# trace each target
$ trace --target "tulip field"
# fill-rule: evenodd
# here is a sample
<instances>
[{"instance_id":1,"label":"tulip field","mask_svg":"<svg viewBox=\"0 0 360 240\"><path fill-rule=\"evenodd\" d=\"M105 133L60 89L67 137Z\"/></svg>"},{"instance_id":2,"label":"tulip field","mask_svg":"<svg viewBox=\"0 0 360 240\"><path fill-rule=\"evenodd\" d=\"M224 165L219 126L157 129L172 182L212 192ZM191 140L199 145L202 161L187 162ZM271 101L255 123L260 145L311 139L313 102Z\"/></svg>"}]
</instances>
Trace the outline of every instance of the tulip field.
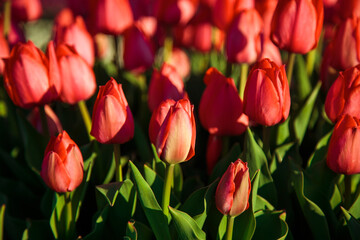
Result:
<instances>
[{"instance_id":1,"label":"tulip field","mask_svg":"<svg viewBox=\"0 0 360 240\"><path fill-rule=\"evenodd\" d=\"M360 0L63 0L3 0L0 7L0 240L34 239L79 240L117 239L136 240L191 240L310 239L329 240L360 239Z\"/></svg>"}]
</instances>

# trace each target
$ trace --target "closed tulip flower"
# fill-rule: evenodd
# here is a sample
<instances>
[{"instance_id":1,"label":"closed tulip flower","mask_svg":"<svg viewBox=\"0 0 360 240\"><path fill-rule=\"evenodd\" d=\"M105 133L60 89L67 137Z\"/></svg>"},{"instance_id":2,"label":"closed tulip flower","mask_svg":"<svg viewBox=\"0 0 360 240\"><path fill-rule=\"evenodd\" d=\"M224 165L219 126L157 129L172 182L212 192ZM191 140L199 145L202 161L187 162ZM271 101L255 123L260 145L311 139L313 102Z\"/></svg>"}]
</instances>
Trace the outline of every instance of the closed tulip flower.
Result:
<instances>
[{"instance_id":1,"label":"closed tulip flower","mask_svg":"<svg viewBox=\"0 0 360 240\"><path fill-rule=\"evenodd\" d=\"M329 90L326 98L325 105L325 110L329 118L332 122L336 122L341 116L341 115L348 114L355 117L360 118L360 110L359 106L360 98L359 88L360 80L360 65L348 69L340 73L338 77L332 85Z\"/></svg>"},{"instance_id":2,"label":"closed tulip flower","mask_svg":"<svg viewBox=\"0 0 360 240\"><path fill-rule=\"evenodd\" d=\"M206 73L204 79L205 84L207 85L202 95L199 106L199 115L200 121L203 127L208 130L208 133L222 136L225 135L240 135L245 131L249 123L248 118L243 112L243 103L239 95L233 80L222 75L219 71L214 68L209 68Z\"/></svg>"},{"instance_id":3,"label":"closed tulip flower","mask_svg":"<svg viewBox=\"0 0 360 240\"><path fill-rule=\"evenodd\" d=\"M63 131L61 123L59 119L55 113L51 108L49 105L45 105L44 108L46 116L46 121L50 136L55 136ZM39 108L34 108L27 118L33 127L40 133L44 133L41 122L41 118Z\"/></svg>"},{"instance_id":4,"label":"closed tulip flower","mask_svg":"<svg viewBox=\"0 0 360 240\"><path fill-rule=\"evenodd\" d=\"M228 215L232 217L236 217L246 210L249 206L249 197L251 190L251 183L249 173L249 168L247 167L247 163L245 163L239 159L235 162L230 164L227 170L221 178L216 190L215 197L215 201L217 209L224 215Z\"/></svg>"},{"instance_id":5,"label":"closed tulip flower","mask_svg":"<svg viewBox=\"0 0 360 240\"><path fill-rule=\"evenodd\" d=\"M149 132L150 141L155 145L158 156L164 161L170 164L175 164L187 161L193 157L195 153L195 147L196 131L195 120L193 112L193 105L191 105L189 100L183 99L176 101L169 99L160 104L160 105L153 113L150 121Z\"/></svg>"},{"instance_id":6,"label":"closed tulip flower","mask_svg":"<svg viewBox=\"0 0 360 240\"><path fill-rule=\"evenodd\" d=\"M55 38L54 40L57 45L64 43L74 47L78 54L85 59L90 66L94 65L95 58L95 54L94 43L93 39L89 32L88 32L83 19L81 16L74 16L70 9L64 9L58 14L56 19L54 28Z\"/></svg>"},{"instance_id":7,"label":"closed tulip flower","mask_svg":"<svg viewBox=\"0 0 360 240\"><path fill-rule=\"evenodd\" d=\"M60 94L60 100L66 103L74 104L80 101L89 99L94 93L96 89L96 83L95 76L93 70L83 58L78 55L75 49L65 44L59 44L56 49L56 54L59 66L61 78L62 90Z\"/></svg>"},{"instance_id":8,"label":"closed tulip flower","mask_svg":"<svg viewBox=\"0 0 360 240\"><path fill-rule=\"evenodd\" d=\"M50 42L49 46L52 50L48 52L48 57L42 52L30 41L26 43L18 43L12 50L9 58L5 60L4 84L7 92L15 105L25 108L31 108L35 106L47 104L58 97L58 93L60 89L59 77L57 69L57 64L52 43Z\"/></svg>"},{"instance_id":9,"label":"closed tulip flower","mask_svg":"<svg viewBox=\"0 0 360 240\"><path fill-rule=\"evenodd\" d=\"M168 25L183 25L187 24L194 15L196 13L199 2L199 0L159 0L154 4L155 14L161 23L162 22Z\"/></svg>"},{"instance_id":10,"label":"closed tulip flower","mask_svg":"<svg viewBox=\"0 0 360 240\"><path fill-rule=\"evenodd\" d=\"M52 137L49 142L46 148L45 152L45 156L42 165L41 172L41 176L44 181L50 188L59 193L70 192L77 188L81 183L83 179L83 158L80 150L76 143L69 136L66 131L62 131L57 137Z\"/></svg>"},{"instance_id":11,"label":"closed tulip flower","mask_svg":"<svg viewBox=\"0 0 360 240\"><path fill-rule=\"evenodd\" d=\"M333 171L337 173L349 175L354 174L360 173L360 153L359 149L360 139L360 121L357 117L353 117L348 115L343 115L336 124L331 137L328 150L327 157L327 164L329 168Z\"/></svg>"},{"instance_id":12,"label":"closed tulip flower","mask_svg":"<svg viewBox=\"0 0 360 240\"><path fill-rule=\"evenodd\" d=\"M184 84L182 79L180 75L179 75L174 67L166 63L164 63L159 71L155 69L154 70L150 81L148 93L148 104L151 111L153 111L159 106L161 102L167 99L172 99L176 101L181 99L187 95L184 89Z\"/></svg>"},{"instance_id":13,"label":"closed tulip flower","mask_svg":"<svg viewBox=\"0 0 360 240\"><path fill-rule=\"evenodd\" d=\"M113 143L122 144L132 139L134 134L134 120L129 106L122 89L122 85L117 83L112 77L106 84L105 86L101 86L95 102L92 117L92 124L91 135L95 137L98 142L108 144Z\"/></svg>"},{"instance_id":14,"label":"closed tulip flower","mask_svg":"<svg viewBox=\"0 0 360 240\"><path fill-rule=\"evenodd\" d=\"M14 20L19 21L30 21L38 19L42 14L42 8L41 1L39 0L12 0L11 3L11 16Z\"/></svg>"},{"instance_id":15,"label":"closed tulip flower","mask_svg":"<svg viewBox=\"0 0 360 240\"><path fill-rule=\"evenodd\" d=\"M170 58L169 60L168 58L168 63L173 66L182 78L184 79L188 77L189 77L191 69L190 60L186 52L179 48L173 48L172 51Z\"/></svg>"},{"instance_id":16,"label":"closed tulip flower","mask_svg":"<svg viewBox=\"0 0 360 240\"><path fill-rule=\"evenodd\" d=\"M251 121L254 121L255 123L267 126L271 126L286 120L289 114L290 106L290 93L284 65L279 67L273 62L268 59L264 59L255 64L249 74L244 93L244 111Z\"/></svg>"},{"instance_id":17,"label":"closed tulip flower","mask_svg":"<svg viewBox=\"0 0 360 240\"><path fill-rule=\"evenodd\" d=\"M320 36L323 24L323 17L324 13L322 0L279 0L277 7L272 18L271 37L273 41L279 48L290 52L304 54L308 52L316 47Z\"/></svg>"},{"instance_id":18,"label":"closed tulip flower","mask_svg":"<svg viewBox=\"0 0 360 240\"><path fill-rule=\"evenodd\" d=\"M127 29L124 35L124 69L131 70L141 72L152 66L154 59L154 53L153 49L149 40L136 26L132 26L131 28Z\"/></svg>"}]
</instances>

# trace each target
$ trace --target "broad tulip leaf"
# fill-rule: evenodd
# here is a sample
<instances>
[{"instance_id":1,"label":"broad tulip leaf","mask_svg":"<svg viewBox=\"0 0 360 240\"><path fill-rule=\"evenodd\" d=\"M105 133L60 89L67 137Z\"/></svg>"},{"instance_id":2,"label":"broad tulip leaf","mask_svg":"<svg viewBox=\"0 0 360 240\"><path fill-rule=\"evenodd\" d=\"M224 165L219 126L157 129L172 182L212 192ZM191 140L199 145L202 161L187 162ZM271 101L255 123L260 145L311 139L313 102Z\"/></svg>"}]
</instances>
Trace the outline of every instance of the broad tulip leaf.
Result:
<instances>
[{"instance_id":1,"label":"broad tulip leaf","mask_svg":"<svg viewBox=\"0 0 360 240\"><path fill-rule=\"evenodd\" d=\"M344 215L349 231L352 239L360 239L360 225L359 221L356 220L347 210L342 207L341 208L341 209Z\"/></svg>"},{"instance_id":2,"label":"broad tulip leaf","mask_svg":"<svg viewBox=\"0 0 360 240\"><path fill-rule=\"evenodd\" d=\"M321 86L321 82L319 81L316 85L311 93L299 111L293 119L293 129L295 136L296 141L300 144L301 144L306 132L316 100Z\"/></svg>"},{"instance_id":3,"label":"broad tulip leaf","mask_svg":"<svg viewBox=\"0 0 360 240\"><path fill-rule=\"evenodd\" d=\"M106 235L105 234L103 234L107 232L103 230L105 229L108 216L109 212L109 208L107 205L106 207L94 215L95 219L94 229L87 235L82 239L85 240L89 240L106 239Z\"/></svg>"},{"instance_id":4,"label":"broad tulip leaf","mask_svg":"<svg viewBox=\"0 0 360 240\"><path fill-rule=\"evenodd\" d=\"M330 239L329 229L328 226L327 221L323 212L315 203L305 196L304 191L304 177L303 172L294 170L293 172L292 179L294 189L299 203L302 211L309 226L313 235L314 239Z\"/></svg>"},{"instance_id":5,"label":"broad tulip leaf","mask_svg":"<svg viewBox=\"0 0 360 240\"><path fill-rule=\"evenodd\" d=\"M154 239L154 235L150 228L144 224L138 221L136 221L134 225L134 226L137 231L137 235L139 240L150 240Z\"/></svg>"},{"instance_id":6,"label":"broad tulip leaf","mask_svg":"<svg viewBox=\"0 0 360 240\"><path fill-rule=\"evenodd\" d=\"M132 171L132 174L134 178L138 192L139 199L146 216L155 235L157 239L161 240L162 239L166 240L170 238L170 234L168 226L168 221L167 217L163 214L162 210L156 199L154 194L149 185L145 180L135 165L129 160L129 164Z\"/></svg>"},{"instance_id":7,"label":"broad tulip leaf","mask_svg":"<svg viewBox=\"0 0 360 240\"><path fill-rule=\"evenodd\" d=\"M307 166L310 167L314 164L321 161L326 157L328 146L332 132L330 132L320 139L315 148L315 150L313 154L311 156L308 162Z\"/></svg>"},{"instance_id":8,"label":"broad tulip leaf","mask_svg":"<svg viewBox=\"0 0 360 240\"><path fill-rule=\"evenodd\" d=\"M4 220L6 205L4 204L2 204L0 208L0 240L1 240L5 239L3 238L4 236Z\"/></svg>"},{"instance_id":9,"label":"broad tulip leaf","mask_svg":"<svg viewBox=\"0 0 360 240\"><path fill-rule=\"evenodd\" d=\"M291 120L291 114L284 122L275 126L274 126L276 133L276 141L275 139L276 146L282 145L290 141L290 133L289 124Z\"/></svg>"},{"instance_id":10,"label":"broad tulip leaf","mask_svg":"<svg viewBox=\"0 0 360 240\"><path fill-rule=\"evenodd\" d=\"M197 222L186 213L175 209L170 207L169 206L169 211L172 217L172 224L174 224L178 234L178 238L182 240L195 239L206 239L206 235L204 231L203 232L199 226L198 226Z\"/></svg>"},{"instance_id":11,"label":"broad tulip leaf","mask_svg":"<svg viewBox=\"0 0 360 240\"><path fill-rule=\"evenodd\" d=\"M305 61L302 55L298 54L296 56L295 64L294 73L296 77L292 79L296 80L296 86L295 90L297 91L297 95L300 102L304 100L310 93L312 89L312 86L309 78L307 74L306 68Z\"/></svg>"},{"instance_id":12,"label":"broad tulip leaf","mask_svg":"<svg viewBox=\"0 0 360 240\"><path fill-rule=\"evenodd\" d=\"M226 233L227 225L227 216L225 215L223 215L221 219L220 223L218 227L217 240L221 240L224 239Z\"/></svg>"},{"instance_id":13,"label":"broad tulip leaf","mask_svg":"<svg viewBox=\"0 0 360 240\"><path fill-rule=\"evenodd\" d=\"M137 232L137 231L134 225L135 225L135 222L134 221L130 221L127 223L126 232L126 236L127 238L132 240L136 240L138 239Z\"/></svg>"},{"instance_id":14,"label":"broad tulip leaf","mask_svg":"<svg viewBox=\"0 0 360 240\"><path fill-rule=\"evenodd\" d=\"M286 212L284 211L265 211L261 210L255 213L256 223L257 226L254 234L253 239L285 239L287 235L289 230L286 221Z\"/></svg>"},{"instance_id":15,"label":"broad tulip leaf","mask_svg":"<svg viewBox=\"0 0 360 240\"><path fill-rule=\"evenodd\" d=\"M153 152L154 160L153 158L152 168L156 173L164 179L165 178L166 164L161 160L157 154L156 148L152 143L151 146Z\"/></svg>"},{"instance_id":16,"label":"broad tulip leaf","mask_svg":"<svg viewBox=\"0 0 360 240\"><path fill-rule=\"evenodd\" d=\"M123 182L115 182L111 183L102 185L96 186L96 189L104 196L108 203L111 207L114 206L115 202L119 192L119 190L123 184Z\"/></svg>"},{"instance_id":17,"label":"broad tulip leaf","mask_svg":"<svg viewBox=\"0 0 360 240\"><path fill-rule=\"evenodd\" d=\"M61 224L60 225L62 212L65 206L65 198L63 194L54 193L53 206L53 210L50 219L50 226L55 239L59 239L60 236L58 235L61 234L63 232L65 232L64 228Z\"/></svg>"},{"instance_id":18,"label":"broad tulip leaf","mask_svg":"<svg viewBox=\"0 0 360 240\"><path fill-rule=\"evenodd\" d=\"M196 191L192 194L189 197L184 203L184 204L180 206L180 210L189 214L197 223L200 228L202 228L205 222L209 210L209 206L214 199L215 192L218 182L219 181L215 181L207 187L201 188Z\"/></svg>"},{"instance_id":19,"label":"broad tulip leaf","mask_svg":"<svg viewBox=\"0 0 360 240\"><path fill-rule=\"evenodd\" d=\"M255 173L258 169L260 170L259 189L259 194L265 198L272 203L276 205L277 201L277 197L276 190L271 174L268 167L267 159L261 147L257 143L249 127L246 132L245 145L243 156L244 160L248 163L250 174L253 177Z\"/></svg>"},{"instance_id":20,"label":"broad tulip leaf","mask_svg":"<svg viewBox=\"0 0 360 240\"><path fill-rule=\"evenodd\" d=\"M349 212L352 216L358 220L360 220L360 193L356 198L352 204L351 208L350 206ZM357 184L356 186L358 186Z\"/></svg>"}]
</instances>

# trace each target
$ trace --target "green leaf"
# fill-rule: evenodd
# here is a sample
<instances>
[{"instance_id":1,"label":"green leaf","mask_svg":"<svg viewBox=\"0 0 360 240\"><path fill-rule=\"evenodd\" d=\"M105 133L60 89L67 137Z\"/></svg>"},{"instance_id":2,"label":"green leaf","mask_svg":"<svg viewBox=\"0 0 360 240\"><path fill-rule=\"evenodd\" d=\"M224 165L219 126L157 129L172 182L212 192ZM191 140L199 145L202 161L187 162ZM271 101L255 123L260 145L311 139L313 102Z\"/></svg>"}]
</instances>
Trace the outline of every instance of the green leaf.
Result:
<instances>
[{"instance_id":1,"label":"green leaf","mask_svg":"<svg viewBox=\"0 0 360 240\"><path fill-rule=\"evenodd\" d=\"M49 224L47 220L27 220L27 227L24 232L22 238L22 240L41 239L50 239L53 237L51 231Z\"/></svg>"},{"instance_id":2,"label":"green leaf","mask_svg":"<svg viewBox=\"0 0 360 240\"><path fill-rule=\"evenodd\" d=\"M128 238L128 239L132 240L136 240L138 239L137 235L137 231L134 225L135 225L135 223L132 219L132 221L128 221L126 231L126 235Z\"/></svg>"},{"instance_id":3,"label":"green leaf","mask_svg":"<svg viewBox=\"0 0 360 240\"><path fill-rule=\"evenodd\" d=\"M63 226L59 223L61 223L61 218L62 212L65 206L66 200L65 202L65 198L63 194L59 194L55 193L54 195L53 204L53 210L50 219L50 226L55 239L59 239L61 233L65 231Z\"/></svg>"},{"instance_id":4,"label":"green leaf","mask_svg":"<svg viewBox=\"0 0 360 240\"><path fill-rule=\"evenodd\" d=\"M342 207L341 208L341 209L344 215L349 231L352 239L360 239L360 224L347 210Z\"/></svg>"},{"instance_id":5,"label":"green leaf","mask_svg":"<svg viewBox=\"0 0 360 240\"><path fill-rule=\"evenodd\" d=\"M250 172L250 176L254 176L255 172L259 169L261 174L260 173L259 186L259 194L265 198L275 206L277 202L277 195L275 186L270 172L268 166L267 159L261 147L257 143L249 127L246 132L245 142L245 146L243 156L244 160L248 163L249 170Z\"/></svg>"},{"instance_id":6,"label":"green leaf","mask_svg":"<svg viewBox=\"0 0 360 240\"><path fill-rule=\"evenodd\" d=\"M154 194L149 185L145 180L135 165L129 160L130 169L131 167L133 177L135 181L138 192L139 199L146 216L155 235L157 239L166 239L164 240L170 239L170 235L168 225L168 221L167 217L163 214L162 210L156 199Z\"/></svg>"},{"instance_id":7,"label":"green leaf","mask_svg":"<svg viewBox=\"0 0 360 240\"><path fill-rule=\"evenodd\" d=\"M330 239L329 229L327 223L327 221L323 212L315 203L305 196L304 191L304 176L302 171L294 170L292 177L292 181L295 192L302 211L309 226L313 235L314 239Z\"/></svg>"},{"instance_id":8,"label":"green leaf","mask_svg":"<svg viewBox=\"0 0 360 240\"><path fill-rule=\"evenodd\" d=\"M204 231L203 232L199 226L198 226L197 222L186 213L175 209L170 207L169 206L169 211L172 217L172 224L174 224L178 234L178 239L186 240L191 239L206 239L206 235Z\"/></svg>"},{"instance_id":9,"label":"green leaf","mask_svg":"<svg viewBox=\"0 0 360 240\"><path fill-rule=\"evenodd\" d=\"M310 167L314 164L321 161L326 157L328 146L329 141L332 134L332 132L330 132L320 139L315 148L315 150L313 154L311 156L308 162L307 166Z\"/></svg>"},{"instance_id":10,"label":"green leaf","mask_svg":"<svg viewBox=\"0 0 360 240\"><path fill-rule=\"evenodd\" d=\"M358 220L360 220L360 193L355 200L352 204L352 205L349 210L349 213L353 216Z\"/></svg>"},{"instance_id":11,"label":"green leaf","mask_svg":"<svg viewBox=\"0 0 360 240\"><path fill-rule=\"evenodd\" d=\"M286 221L286 212L284 211L265 211L261 210L255 213L256 221L256 226L257 226L254 234L253 239L285 239L287 235L289 230Z\"/></svg>"},{"instance_id":12,"label":"green leaf","mask_svg":"<svg viewBox=\"0 0 360 240\"><path fill-rule=\"evenodd\" d=\"M152 168L156 173L164 179L165 177L166 164L159 158L157 154L156 148L152 143L151 146L153 152L154 160L153 158Z\"/></svg>"},{"instance_id":13,"label":"green leaf","mask_svg":"<svg viewBox=\"0 0 360 240\"><path fill-rule=\"evenodd\" d=\"M31 169L39 175L41 170L41 167L44 156L44 151L47 144L43 136L42 136L36 131L19 111L17 111L17 120L19 127L20 132L23 140L25 151L25 157L26 161Z\"/></svg>"},{"instance_id":14,"label":"green leaf","mask_svg":"<svg viewBox=\"0 0 360 240\"><path fill-rule=\"evenodd\" d=\"M3 238L4 236L4 221L5 211L6 205L4 204L2 204L0 208L0 240L1 240L5 239Z\"/></svg>"},{"instance_id":15,"label":"green leaf","mask_svg":"<svg viewBox=\"0 0 360 240\"><path fill-rule=\"evenodd\" d=\"M105 198L111 207L114 206L119 190L123 184L123 182L115 182L111 183L102 185L96 186L96 188Z\"/></svg>"},{"instance_id":16,"label":"green leaf","mask_svg":"<svg viewBox=\"0 0 360 240\"><path fill-rule=\"evenodd\" d=\"M202 228L206 220L209 209L209 207L213 200L218 182L219 181L215 181L207 187L201 188L194 192L189 197L180 208L180 210L187 213L197 222L198 226Z\"/></svg>"},{"instance_id":17,"label":"green leaf","mask_svg":"<svg viewBox=\"0 0 360 240\"><path fill-rule=\"evenodd\" d=\"M87 235L82 239L85 240L89 240L106 239L105 234L103 234L108 232L104 231L109 212L109 206L106 206L106 207L94 215L95 219L94 229Z\"/></svg>"},{"instance_id":18,"label":"green leaf","mask_svg":"<svg viewBox=\"0 0 360 240\"><path fill-rule=\"evenodd\" d=\"M310 93L312 89L312 86L307 74L305 62L303 56L299 54L296 55L295 66L295 76L297 76L293 79L296 80L296 87L297 95L299 99L299 102L303 101Z\"/></svg>"},{"instance_id":19,"label":"green leaf","mask_svg":"<svg viewBox=\"0 0 360 240\"><path fill-rule=\"evenodd\" d=\"M305 135L311 116L321 85L321 81L319 81L299 111L293 119L293 129L295 136L295 137L299 144L300 145Z\"/></svg>"},{"instance_id":20,"label":"green leaf","mask_svg":"<svg viewBox=\"0 0 360 240\"><path fill-rule=\"evenodd\" d=\"M138 237L138 239L143 240L150 240L154 239L154 237L153 233L149 227L148 227L144 224L138 221L136 221L134 226L137 231Z\"/></svg>"},{"instance_id":21,"label":"green leaf","mask_svg":"<svg viewBox=\"0 0 360 240\"><path fill-rule=\"evenodd\" d=\"M174 168L174 172L173 185L172 183L174 193L177 197L178 198L180 199L183 187L183 176L182 169L180 164L175 164Z\"/></svg>"}]
</instances>

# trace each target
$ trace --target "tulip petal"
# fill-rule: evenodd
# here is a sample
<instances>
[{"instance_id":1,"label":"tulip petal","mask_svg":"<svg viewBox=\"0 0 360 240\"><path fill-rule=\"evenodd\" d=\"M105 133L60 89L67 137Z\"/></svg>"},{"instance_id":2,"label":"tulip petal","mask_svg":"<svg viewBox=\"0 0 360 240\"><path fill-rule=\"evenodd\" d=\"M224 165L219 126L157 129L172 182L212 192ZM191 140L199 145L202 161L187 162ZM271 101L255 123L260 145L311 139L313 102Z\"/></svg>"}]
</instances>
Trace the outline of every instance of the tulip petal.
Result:
<instances>
[{"instance_id":1,"label":"tulip petal","mask_svg":"<svg viewBox=\"0 0 360 240\"><path fill-rule=\"evenodd\" d=\"M231 163L227 170L222 177L217 187L215 197L216 205L219 211L224 214L224 215L229 213L233 205L233 195L235 191L235 185L234 180L235 176L234 173L235 167L234 163Z\"/></svg>"},{"instance_id":2,"label":"tulip petal","mask_svg":"<svg viewBox=\"0 0 360 240\"><path fill-rule=\"evenodd\" d=\"M81 184L83 177L83 159L81 154L78 148L73 144L72 144L68 146L67 151L67 157L64 162L64 165L66 169L71 180L70 184L68 186L67 191L72 191L78 186Z\"/></svg>"}]
</instances>

